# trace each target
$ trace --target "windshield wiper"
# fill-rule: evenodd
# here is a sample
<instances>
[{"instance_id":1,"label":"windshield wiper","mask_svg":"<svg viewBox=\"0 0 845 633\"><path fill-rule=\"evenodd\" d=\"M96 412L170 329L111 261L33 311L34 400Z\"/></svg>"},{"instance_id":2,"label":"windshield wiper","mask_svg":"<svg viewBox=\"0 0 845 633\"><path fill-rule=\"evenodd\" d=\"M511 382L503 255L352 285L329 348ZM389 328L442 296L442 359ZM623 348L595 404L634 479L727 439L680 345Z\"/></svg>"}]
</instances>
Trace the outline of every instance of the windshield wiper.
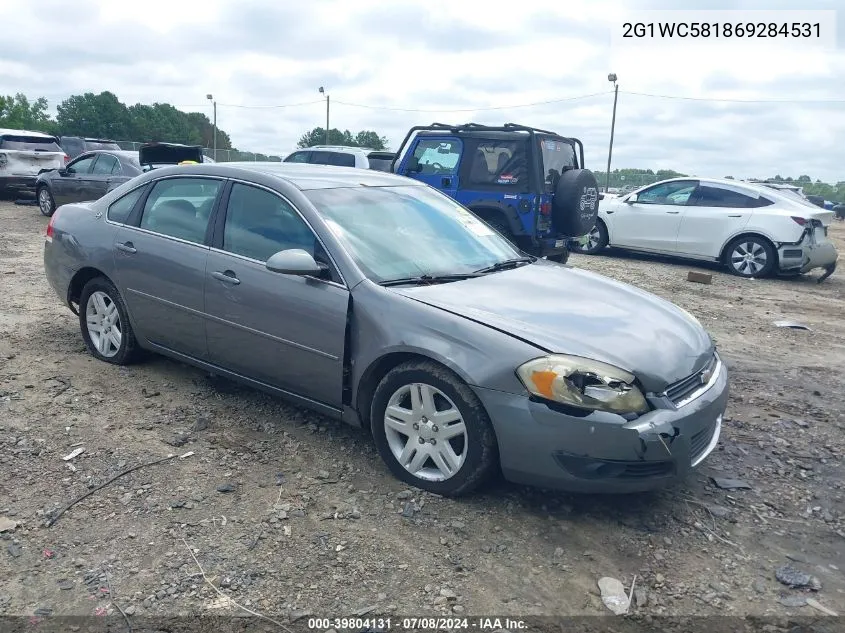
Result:
<instances>
[{"instance_id":1,"label":"windshield wiper","mask_svg":"<svg viewBox=\"0 0 845 633\"><path fill-rule=\"evenodd\" d=\"M523 263L533 263L536 258L527 256L525 257L521 257L505 260L475 271L476 274L481 274L493 272L510 268L514 268Z\"/></svg>"},{"instance_id":2,"label":"windshield wiper","mask_svg":"<svg viewBox=\"0 0 845 633\"><path fill-rule=\"evenodd\" d=\"M432 275L424 274L419 276L384 280L378 284L382 286L407 285L420 284L443 283L461 280L481 276L476 273L458 273L454 274Z\"/></svg>"}]
</instances>

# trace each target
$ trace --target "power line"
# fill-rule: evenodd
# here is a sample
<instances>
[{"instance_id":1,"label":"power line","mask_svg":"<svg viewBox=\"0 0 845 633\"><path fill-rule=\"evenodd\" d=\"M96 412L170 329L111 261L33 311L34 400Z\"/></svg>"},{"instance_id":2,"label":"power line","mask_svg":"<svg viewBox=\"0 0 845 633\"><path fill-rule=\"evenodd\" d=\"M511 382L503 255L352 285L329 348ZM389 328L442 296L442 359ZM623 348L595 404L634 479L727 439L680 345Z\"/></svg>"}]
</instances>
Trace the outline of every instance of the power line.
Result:
<instances>
[{"instance_id":1,"label":"power line","mask_svg":"<svg viewBox=\"0 0 845 633\"><path fill-rule=\"evenodd\" d=\"M224 104L218 103L218 106L250 109L273 108L281 108L296 107L320 103L324 103L324 99L312 101L288 104L268 105L253 105L231 104Z\"/></svg>"},{"instance_id":2,"label":"power line","mask_svg":"<svg viewBox=\"0 0 845 633\"><path fill-rule=\"evenodd\" d=\"M537 102L513 105L457 109L426 109L400 108L384 106L376 106L365 104L361 104L335 100L336 103L348 106L369 109L378 110L421 113L453 113L502 110L539 106L578 100L612 93L612 91L604 91L604 92L582 95Z\"/></svg>"},{"instance_id":3,"label":"power line","mask_svg":"<svg viewBox=\"0 0 845 633\"><path fill-rule=\"evenodd\" d=\"M845 103L843 99L822 100L764 99L742 99L720 98L694 97L654 94L620 90L621 93L638 96L654 98L695 101L729 103L781 103L788 104L792 103L797 104L805 103L806 104L819 103L840 104Z\"/></svg>"}]
</instances>

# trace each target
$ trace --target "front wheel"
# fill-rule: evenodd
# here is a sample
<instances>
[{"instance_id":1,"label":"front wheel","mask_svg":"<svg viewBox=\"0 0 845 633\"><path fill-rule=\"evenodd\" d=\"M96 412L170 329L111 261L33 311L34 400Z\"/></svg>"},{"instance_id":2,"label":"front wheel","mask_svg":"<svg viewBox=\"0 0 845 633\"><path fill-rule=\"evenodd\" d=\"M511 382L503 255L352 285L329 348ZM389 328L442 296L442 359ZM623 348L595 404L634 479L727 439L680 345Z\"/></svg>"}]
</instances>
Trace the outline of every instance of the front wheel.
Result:
<instances>
[{"instance_id":1,"label":"front wheel","mask_svg":"<svg viewBox=\"0 0 845 633\"><path fill-rule=\"evenodd\" d=\"M400 480L433 493L448 496L461 496L473 491L490 477L498 463L497 445L490 419L475 393L451 371L433 362L421 360L403 363L386 374L377 388L372 401L371 414L373 434L378 451L392 473Z\"/></svg>"},{"instance_id":2,"label":"front wheel","mask_svg":"<svg viewBox=\"0 0 845 633\"><path fill-rule=\"evenodd\" d=\"M754 236L744 236L736 239L730 243L726 250L725 263L731 273L740 277L749 278L755 277L759 278L769 276L775 267L777 256L774 248L768 240Z\"/></svg>"},{"instance_id":3,"label":"front wheel","mask_svg":"<svg viewBox=\"0 0 845 633\"><path fill-rule=\"evenodd\" d=\"M37 198L39 208L42 214L47 217L51 217L55 211L55 203L51 193L46 186L43 186L38 189Z\"/></svg>"}]
</instances>

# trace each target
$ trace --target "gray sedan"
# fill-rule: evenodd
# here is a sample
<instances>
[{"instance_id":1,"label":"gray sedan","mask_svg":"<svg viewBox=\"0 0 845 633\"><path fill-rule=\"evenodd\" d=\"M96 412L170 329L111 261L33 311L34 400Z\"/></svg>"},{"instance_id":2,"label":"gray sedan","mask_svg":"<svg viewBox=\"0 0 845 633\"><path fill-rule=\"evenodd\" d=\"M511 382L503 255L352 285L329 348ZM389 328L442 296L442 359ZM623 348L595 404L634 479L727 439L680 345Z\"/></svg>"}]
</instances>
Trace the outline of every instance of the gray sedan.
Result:
<instances>
[{"instance_id":1,"label":"gray sedan","mask_svg":"<svg viewBox=\"0 0 845 633\"><path fill-rule=\"evenodd\" d=\"M50 218L44 255L46 275L61 300L78 315L84 341L95 358L118 365L129 363L140 349L156 352L268 391L370 431L388 468L404 482L443 495L467 494L499 469L510 481L581 492L634 492L663 487L699 464L717 445L728 394L728 375L709 335L688 312L648 293L589 272L525 255L454 200L419 182L376 171L279 163L232 163L161 168L138 177L93 202L64 205Z\"/></svg>"}]
</instances>

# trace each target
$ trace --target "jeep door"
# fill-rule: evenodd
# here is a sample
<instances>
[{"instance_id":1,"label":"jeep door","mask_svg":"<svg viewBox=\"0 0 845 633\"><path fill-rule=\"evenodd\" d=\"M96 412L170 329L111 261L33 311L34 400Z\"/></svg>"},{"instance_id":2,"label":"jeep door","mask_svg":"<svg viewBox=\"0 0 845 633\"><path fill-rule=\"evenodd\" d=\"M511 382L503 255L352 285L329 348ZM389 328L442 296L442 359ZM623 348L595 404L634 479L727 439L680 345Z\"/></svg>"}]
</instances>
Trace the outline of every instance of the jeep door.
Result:
<instances>
[{"instance_id":1,"label":"jeep door","mask_svg":"<svg viewBox=\"0 0 845 633\"><path fill-rule=\"evenodd\" d=\"M398 169L399 174L418 180L438 189L452 198L456 196L459 186L459 176L458 171L463 149L463 142L458 138L446 136L426 136L417 138Z\"/></svg>"}]
</instances>

